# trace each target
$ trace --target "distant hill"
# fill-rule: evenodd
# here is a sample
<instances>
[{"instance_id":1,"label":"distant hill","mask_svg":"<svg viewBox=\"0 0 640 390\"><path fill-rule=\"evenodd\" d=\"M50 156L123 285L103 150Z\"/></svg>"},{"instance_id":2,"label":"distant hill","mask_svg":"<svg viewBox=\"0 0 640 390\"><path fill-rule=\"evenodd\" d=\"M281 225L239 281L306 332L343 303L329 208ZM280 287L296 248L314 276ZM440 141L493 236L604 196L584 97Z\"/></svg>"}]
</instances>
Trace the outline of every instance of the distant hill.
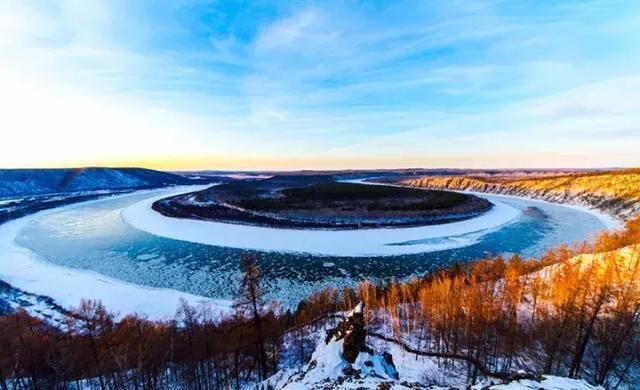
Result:
<instances>
[{"instance_id":1,"label":"distant hill","mask_svg":"<svg viewBox=\"0 0 640 390\"><path fill-rule=\"evenodd\" d=\"M69 168L67 169L0 169L0 197L22 196L110 189L149 188L183 184L194 184L198 181L176 174L141 168Z\"/></svg>"},{"instance_id":2,"label":"distant hill","mask_svg":"<svg viewBox=\"0 0 640 390\"><path fill-rule=\"evenodd\" d=\"M517 175L497 177L487 177L471 175L459 176L434 176L403 180L396 183L403 185L433 189L463 190L529 197L555 202L575 204L596 208L623 219L627 219L640 213L640 169L600 171L566 174L551 176L537 176L521 177Z\"/></svg>"}]
</instances>

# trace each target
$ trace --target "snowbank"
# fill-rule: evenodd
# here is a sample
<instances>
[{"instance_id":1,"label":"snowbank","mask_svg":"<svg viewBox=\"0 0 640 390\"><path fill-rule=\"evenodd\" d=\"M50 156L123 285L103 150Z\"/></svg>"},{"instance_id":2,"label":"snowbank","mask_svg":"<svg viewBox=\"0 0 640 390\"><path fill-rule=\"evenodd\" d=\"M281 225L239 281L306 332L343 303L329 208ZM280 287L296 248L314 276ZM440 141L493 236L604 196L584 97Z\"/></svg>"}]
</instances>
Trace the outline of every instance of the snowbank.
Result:
<instances>
[{"instance_id":1,"label":"snowbank","mask_svg":"<svg viewBox=\"0 0 640 390\"><path fill-rule=\"evenodd\" d=\"M109 309L123 315L134 313L144 314L151 319L165 319L173 317L182 299L195 306L206 304L211 306L214 311L228 311L231 302L198 296L170 289L153 288L131 284L90 271L70 268L48 263L29 250L16 244L15 239L19 231L32 219L45 213L58 212L60 207L34 214L0 225L0 278L19 289L37 294L51 297L60 305L67 308L77 307L82 299L98 299ZM64 208L78 207L85 202Z\"/></svg>"},{"instance_id":2,"label":"snowbank","mask_svg":"<svg viewBox=\"0 0 640 390\"><path fill-rule=\"evenodd\" d=\"M151 204L167 195L148 198L125 209L122 214L124 220L135 228L163 237L209 245L266 251L310 253L315 255L334 256L384 256L430 252L472 245L484 235L506 224L516 220L521 213L518 209L499 201L493 201L494 207L483 215L468 220L439 225L405 228L366 229L356 230L319 230L283 229L222 223L218 222L165 217L151 209Z\"/></svg>"}]
</instances>

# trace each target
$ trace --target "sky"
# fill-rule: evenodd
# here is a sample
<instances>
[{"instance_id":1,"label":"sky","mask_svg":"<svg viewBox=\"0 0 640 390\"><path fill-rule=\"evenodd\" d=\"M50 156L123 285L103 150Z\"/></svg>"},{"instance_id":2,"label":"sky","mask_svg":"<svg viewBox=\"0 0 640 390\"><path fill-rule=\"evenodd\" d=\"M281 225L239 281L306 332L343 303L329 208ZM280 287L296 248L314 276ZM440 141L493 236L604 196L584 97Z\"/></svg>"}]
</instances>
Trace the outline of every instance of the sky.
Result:
<instances>
[{"instance_id":1,"label":"sky","mask_svg":"<svg viewBox=\"0 0 640 390\"><path fill-rule=\"evenodd\" d=\"M314 169L428 167L484 168L640 166L640 0L574 1L517 0L317 1L214 1L0 0L0 168L91 166L139 166L171 170Z\"/></svg>"}]
</instances>

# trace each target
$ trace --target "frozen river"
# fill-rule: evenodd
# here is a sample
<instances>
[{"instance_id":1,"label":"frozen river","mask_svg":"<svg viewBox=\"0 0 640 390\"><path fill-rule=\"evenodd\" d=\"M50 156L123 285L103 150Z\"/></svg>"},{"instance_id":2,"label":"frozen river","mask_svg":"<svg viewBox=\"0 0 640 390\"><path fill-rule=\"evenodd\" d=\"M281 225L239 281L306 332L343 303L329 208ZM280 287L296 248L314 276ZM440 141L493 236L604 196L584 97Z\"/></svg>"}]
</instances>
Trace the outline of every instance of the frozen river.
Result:
<instances>
[{"instance_id":1,"label":"frozen river","mask_svg":"<svg viewBox=\"0 0 640 390\"><path fill-rule=\"evenodd\" d=\"M587 239L606 227L606 221L590 212L570 207L517 198L483 195L496 205L496 214L489 218L463 221L457 229L448 230L441 225L412 229L391 229L387 234L358 232L312 231L313 237L287 236L290 232L279 229L257 232L246 226L228 226L231 230L208 230L207 224L188 227L185 221L168 219L153 220L145 210L153 199L174 193L177 189L163 189L110 198L53 210L27 217L13 231L16 246L30 251L33 256L48 263L75 269L87 270L132 284L176 290L187 293L220 299L233 299L239 275L239 257L244 250L252 250L256 253L271 297L285 303L293 303L317 288L328 285L343 286L364 278L405 278L457 262L463 262L490 254L518 253L526 257L540 255L546 248ZM335 247L348 249L327 251L318 250L332 241ZM360 249L364 245L372 248L370 255ZM305 241L310 249L305 252Z\"/></svg>"}]
</instances>

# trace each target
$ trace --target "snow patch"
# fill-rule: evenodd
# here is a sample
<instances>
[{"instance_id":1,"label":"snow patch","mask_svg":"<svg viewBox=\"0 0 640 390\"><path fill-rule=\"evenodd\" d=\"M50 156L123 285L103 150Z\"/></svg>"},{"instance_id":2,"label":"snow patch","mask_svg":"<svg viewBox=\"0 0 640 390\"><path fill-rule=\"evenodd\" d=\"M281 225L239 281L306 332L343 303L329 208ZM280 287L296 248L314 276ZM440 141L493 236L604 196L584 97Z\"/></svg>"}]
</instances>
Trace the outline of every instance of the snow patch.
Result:
<instances>
[{"instance_id":1,"label":"snow patch","mask_svg":"<svg viewBox=\"0 0 640 390\"><path fill-rule=\"evenodd\" d=\"M474 389L509 390L589 390L605 390L601 387L591 385L584 380L574 379L564 377L550 376L544 376L539 380L535 380L527 379L514 381L507 384L493 385L486 387L486 384L474 387Z\"/></svg>"}]
</instances>

